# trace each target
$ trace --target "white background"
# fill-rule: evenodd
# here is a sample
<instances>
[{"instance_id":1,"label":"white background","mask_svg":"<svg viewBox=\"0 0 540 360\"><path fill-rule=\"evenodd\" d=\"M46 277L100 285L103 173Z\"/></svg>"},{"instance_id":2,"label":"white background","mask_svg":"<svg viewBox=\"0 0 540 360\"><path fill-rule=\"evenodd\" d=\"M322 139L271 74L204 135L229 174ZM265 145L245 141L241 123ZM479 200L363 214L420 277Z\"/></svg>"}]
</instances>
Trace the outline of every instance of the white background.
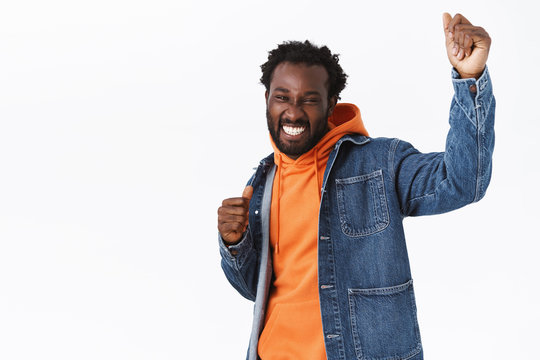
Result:
<instances>
[{"instance_id":1,"label":"white background","mask_svg":"<svg viewBox=\"0 0 540 360\"><path fill-rule=\"evenodd\" d=\"M447 117L452 91L449 64L445 54L441 12L461 13L488 30L493 40L489 64L497 100L496 137L492 182L484 200L451 214L406 220L406 229L426 359L538 359L540 304L538 152L540 33L532 0L496 1L249 1L0 1L0 359L243 359L247 348L253 305L235 292L220 270L216 233L216 210L224 197L239 196L258 159L271 152L265 122L264 88L257 82L268 51L284 40L309 39L338 53L350 80L341 100L358 104L371 136L398 137L412 142L420 151L442 151L448 126Z\"/></svg>"}]
</instances>

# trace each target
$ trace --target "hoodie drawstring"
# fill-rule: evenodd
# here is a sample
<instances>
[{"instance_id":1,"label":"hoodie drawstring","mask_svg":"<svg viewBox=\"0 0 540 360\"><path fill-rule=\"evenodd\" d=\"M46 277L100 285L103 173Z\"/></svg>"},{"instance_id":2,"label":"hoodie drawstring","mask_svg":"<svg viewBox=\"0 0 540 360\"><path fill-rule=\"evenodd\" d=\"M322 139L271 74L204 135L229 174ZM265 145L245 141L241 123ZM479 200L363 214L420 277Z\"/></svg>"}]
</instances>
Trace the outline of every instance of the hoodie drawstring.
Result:
<instances>
[{"instance_id":1,"label":"hoodie drawstring","mask_svg":"<svg viewBox=\"0 0 540 360\"><path fill-rule=\"evenodd\" d=\"M314 161L315 173L315 177L317 185L317 193L319 201L320 204L321 198L321 185L319 182L318 162L318 154L317 154L319 149L315 147L314 152Z\"/></svg>"},{"instance_id":2,"label":"hoodie drawstring","mask_svg":"<svg viewBox=\"0 0 540 360\"><path fill-rule=\"evenodd\" d=\"M282 160L282 156L280 152L277 157L277 188L278 192L277 197L277 232L276 237L275 254L279 253L279 244L280 222L280 209L281 187L281 178Z\"/></svg>"}]
</instances>

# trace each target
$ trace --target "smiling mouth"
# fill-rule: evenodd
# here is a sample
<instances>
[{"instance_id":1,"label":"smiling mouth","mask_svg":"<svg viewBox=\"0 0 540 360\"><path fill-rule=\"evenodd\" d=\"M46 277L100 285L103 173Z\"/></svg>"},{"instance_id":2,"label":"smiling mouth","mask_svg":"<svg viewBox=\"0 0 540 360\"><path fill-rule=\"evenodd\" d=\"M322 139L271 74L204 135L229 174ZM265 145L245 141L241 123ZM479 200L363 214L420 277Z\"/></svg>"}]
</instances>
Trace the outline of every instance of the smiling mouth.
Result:
<instances>
[{"instance_id":1,"label":"smiling mouth","mask_svg":"<svg viewBox=\"0 0 540 360\"><path fill-rule=\"evenodd\" d=\"M283 125L282 128L284 132L288 135L292 136L296 136L301 134L306 130L306 126L302 126L302 127L295 126Z\"/></svg>"}]
</instances>

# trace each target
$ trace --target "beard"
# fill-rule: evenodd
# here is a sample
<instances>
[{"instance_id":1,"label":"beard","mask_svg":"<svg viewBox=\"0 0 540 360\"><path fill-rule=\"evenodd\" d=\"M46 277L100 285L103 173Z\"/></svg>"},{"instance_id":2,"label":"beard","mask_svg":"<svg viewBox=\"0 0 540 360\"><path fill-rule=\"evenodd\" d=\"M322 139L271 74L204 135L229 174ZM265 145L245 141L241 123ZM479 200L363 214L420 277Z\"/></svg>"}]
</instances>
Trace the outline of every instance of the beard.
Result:
<instances>
[{"instance_id":1,"label":"beard","mask_svg":"<svg viewBox=\"0 0 540 360\"><path fill-rule=\"evenodd\" d=\"M267 108L266 113L268 130L274 143L280 152L291 157L296 158L312 149L322 138L328 132L328 126L327 121L329 112L327 111L325 116L318 119L313 123L318 125L312 131L310 122L306 119L301 119L294 122L280 116L279 121L273 118ZM292 124L306 127L305 132L311 135L307 141L296 143L287 143L281 140L279 134L281 130L282 126L288 124Z\"/></svg>"}]
</instances>

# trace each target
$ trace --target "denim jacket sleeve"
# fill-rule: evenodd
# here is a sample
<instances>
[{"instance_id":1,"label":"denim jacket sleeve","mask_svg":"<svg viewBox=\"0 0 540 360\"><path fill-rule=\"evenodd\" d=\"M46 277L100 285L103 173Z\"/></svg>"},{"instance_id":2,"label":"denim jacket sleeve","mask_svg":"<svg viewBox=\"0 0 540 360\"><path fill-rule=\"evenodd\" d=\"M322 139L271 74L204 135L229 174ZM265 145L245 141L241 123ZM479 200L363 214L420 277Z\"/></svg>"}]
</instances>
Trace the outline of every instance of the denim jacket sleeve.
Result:
<instances>
[{"instance_id":1,"label":"denim jacket sleeve","mask_svg":"<svg viewBox=\"0 0 540 360\"><path fill-rule=\"evenodd\" d=\"M429 215L447 212L479 200L483 197L490 180L492 164L491 160L494 144L494 119L495 105L489 73L486 67L479 79L461 79L454 68L452 74L455 94L452 100L449 117L450 129L447 136L445 153L421 153L408 143L395 139L391 145L389 160L390 169L392 170L403 216Z\"/></svg>"},{"instance_id":2,"label":"denim jacket sleeve","mask_svg":"<svg viewBox=\"0 0 540 360\"><path fill-rule=\"evenodd\" d=\"M221 258L221 266L228 280L235 289L243 296L249 300L255 301L257 286L257 254L253 245L253 241L248 227L240 242L227 248L218 232L219 247Z\"/></svg>"}]
</instances>

